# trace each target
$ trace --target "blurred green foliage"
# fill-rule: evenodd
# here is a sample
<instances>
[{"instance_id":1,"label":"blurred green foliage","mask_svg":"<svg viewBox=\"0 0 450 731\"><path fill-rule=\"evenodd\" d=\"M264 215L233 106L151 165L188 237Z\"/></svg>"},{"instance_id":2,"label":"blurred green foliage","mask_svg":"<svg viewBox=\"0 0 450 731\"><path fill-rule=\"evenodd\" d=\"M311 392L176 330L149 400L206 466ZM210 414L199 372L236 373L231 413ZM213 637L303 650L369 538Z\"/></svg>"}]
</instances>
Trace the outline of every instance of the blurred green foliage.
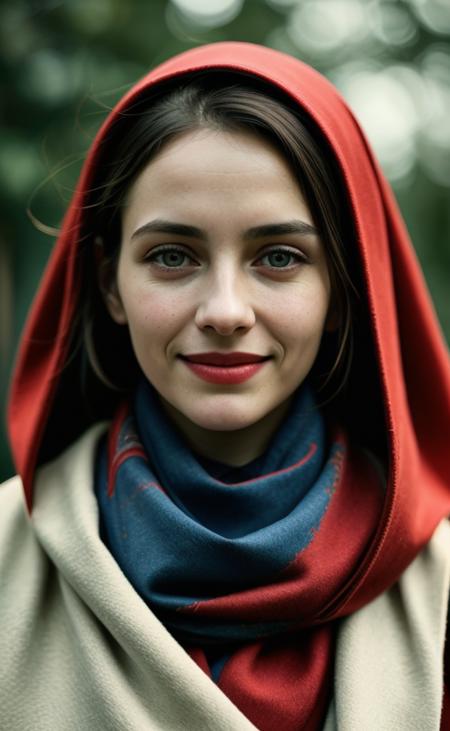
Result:
<instances>
[{"instance_id":1,"label":"blurred green foliage","mask_svg":"<svg viewBox=\"0 0 450 731\"><path fill-rule=\"evenodd\" d=\"M304 59L330 78L355 107L390 178L414 242L446 336L450 340L450 124L450 4L445 0L370 0L202 0L17 0L0 4L0 302L1 406L4 413L8 380L19 335L54 239L33 225L27 210L45 226L58 228L68 203L86 150L106 114L132 83L154 66L174 54L200 44L224 40L243 40L272 46ZM0 437L0 480L13 473L3 425Z\"/></svg>"}]
</instances>

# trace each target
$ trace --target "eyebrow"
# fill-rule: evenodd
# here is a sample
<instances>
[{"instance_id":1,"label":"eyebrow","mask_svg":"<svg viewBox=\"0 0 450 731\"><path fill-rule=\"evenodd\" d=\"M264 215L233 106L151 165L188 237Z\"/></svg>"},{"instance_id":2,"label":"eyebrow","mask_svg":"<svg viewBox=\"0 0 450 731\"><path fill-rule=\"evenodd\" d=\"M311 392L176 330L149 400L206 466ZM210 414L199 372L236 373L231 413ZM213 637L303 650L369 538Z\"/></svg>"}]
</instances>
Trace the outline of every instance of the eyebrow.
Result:
<instances>
[{"instance_id":1,"label":"eyebrow","mask_svg":"<svg viewBox=\"0 0 450 731\"><path fill-rule=\"evenodd\" d=\"M289 221L277 223L270 223L248 229L244 234L244 240L254 240L260 238L290 234L313 235L318 235L317 229L309 223L299 220L294 219ZM197 227L181 223L174 222L163 219L155 219L140 226L132 235L131 240L150 233L163 233L172 234L199 239L205 241L207 237L206 233L201 229Z\"/></svg>"}]
</instances>

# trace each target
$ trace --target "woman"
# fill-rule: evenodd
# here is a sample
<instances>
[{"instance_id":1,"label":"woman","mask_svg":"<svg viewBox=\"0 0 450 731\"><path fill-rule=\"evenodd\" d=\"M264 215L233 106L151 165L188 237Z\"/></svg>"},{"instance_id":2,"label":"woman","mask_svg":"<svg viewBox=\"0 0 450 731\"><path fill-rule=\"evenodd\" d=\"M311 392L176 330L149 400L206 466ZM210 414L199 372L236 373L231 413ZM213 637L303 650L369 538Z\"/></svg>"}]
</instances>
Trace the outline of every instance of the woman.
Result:
<instances>
[{"instance_id":1,"label":"woman","mask_svg":"<svg viewBox=\"0 0 450 731\"><path fill-rule=\"evenodd\" d=\"M2 723L7 729L437 729L449 726L448 696L443 704L445 625L450 582L449 479L447 437L450 425L450 376L447 355L402 222L389 189L355 120L333 87L312 69L279 52L246 43L220 43L191 50L166 62L137 84L110 114L94 142L26 328L12 386L9 416L11 440L19 474L1 490L2 591Z\"/></svg>"}]
</instances>

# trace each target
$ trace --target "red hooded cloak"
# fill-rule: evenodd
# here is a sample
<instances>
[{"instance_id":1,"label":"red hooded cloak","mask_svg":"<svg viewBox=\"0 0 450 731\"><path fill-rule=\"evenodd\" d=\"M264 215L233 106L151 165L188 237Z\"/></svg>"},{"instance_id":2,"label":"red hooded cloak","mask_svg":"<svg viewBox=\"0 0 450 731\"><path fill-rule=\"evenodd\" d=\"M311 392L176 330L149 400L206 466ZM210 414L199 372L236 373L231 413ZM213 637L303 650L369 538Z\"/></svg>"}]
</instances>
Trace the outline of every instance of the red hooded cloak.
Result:
<instances>
[{"instance_id":1,"label":"red hooded cloak","mask_svg":"<svg viewBox=\"0 0 450 731\"><path fill-rule=\"evenodd\" d=\"M402 219L390 189L355 118L333 86L317 72L296 59L279 52L248 43L217 43L188 51L165 62L138 82L111 112L95 138L36 297L23 334L11 388L8 419L14 460L23 482L28 509L32 511L34 478L37 465L62 449L88 426L88 418L77 412L68 431L55 416L58 402L63 403L67 414L79 398L63 367L73 338L73 324L80 301L80 283L84 274L77 252L87 196L103 144L119 116L154 86L193 72L213 69L251 74L282 91L311 118L327 142L341 174L354 224L367 303L369 335L379 384L365 384L354 372L355 390L347 408L354 411L356 421L365 419L360 403L367 402L367 418L371 418L370 400L382 400L382 428L387 446L388 468L386 495L382 518L372 544L351 582L327 610L323 617L347 614L360 607L392 585L430 539L438 523L450 513L450 452L447 445L450 432L450 371L447 351L418 265Z\"/></svg>"}]
</instances>

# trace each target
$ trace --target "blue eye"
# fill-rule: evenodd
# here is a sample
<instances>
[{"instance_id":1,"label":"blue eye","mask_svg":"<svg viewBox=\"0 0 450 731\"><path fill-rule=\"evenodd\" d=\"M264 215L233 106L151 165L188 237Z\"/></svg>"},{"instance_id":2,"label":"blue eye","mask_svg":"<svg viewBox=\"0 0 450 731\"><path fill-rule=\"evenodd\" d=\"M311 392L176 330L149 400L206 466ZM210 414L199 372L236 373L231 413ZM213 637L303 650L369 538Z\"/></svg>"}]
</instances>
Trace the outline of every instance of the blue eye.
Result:
<instances>
[{"instance_id":1,"label":"blue eye","mask_svg":"<svg viewBox=\"0 0 450 731\"><path fill-rule=\"evenodd\" d=\"M147 257L147 261L155 262L158 265L164 268L170 269L171 268L175 269L183 267L188 263L192 262L191 258L184 250L172 247L158 250L154 252Z\"/></svg>"},{"instance_id":2,"label":"blue eye","mask_svg":"<svg viewBox=\"0 0 450 731\"><path fill-rule=\"evenodd\" d=\"M299 252L295 252L289 249L285 249L277 248L263 255L259 260L262 262L266 261L269 267L276 269L288 268L295 264L305 261L305 257Z\"/></svg>"}]
</instances>

